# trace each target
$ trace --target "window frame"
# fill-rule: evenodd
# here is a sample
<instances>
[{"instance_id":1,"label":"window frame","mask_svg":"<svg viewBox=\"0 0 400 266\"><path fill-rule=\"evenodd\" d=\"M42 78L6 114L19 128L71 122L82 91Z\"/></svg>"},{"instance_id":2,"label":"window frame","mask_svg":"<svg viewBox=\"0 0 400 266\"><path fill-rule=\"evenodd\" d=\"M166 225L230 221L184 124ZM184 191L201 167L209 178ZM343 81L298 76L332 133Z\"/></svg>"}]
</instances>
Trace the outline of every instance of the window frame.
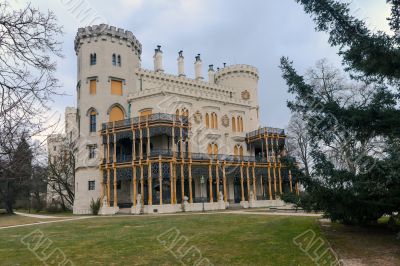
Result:
<instances>
[{"instance_id":1,"label":"window frame","mask_svg":"<svg viewBox=\"0 0 400 266\"><path fill-rule=\"evenodd\" d=\"M95 181L96 180L89 180L88 183L88 191L94 191L96 186Z\"/></svg>"}]
</instances>

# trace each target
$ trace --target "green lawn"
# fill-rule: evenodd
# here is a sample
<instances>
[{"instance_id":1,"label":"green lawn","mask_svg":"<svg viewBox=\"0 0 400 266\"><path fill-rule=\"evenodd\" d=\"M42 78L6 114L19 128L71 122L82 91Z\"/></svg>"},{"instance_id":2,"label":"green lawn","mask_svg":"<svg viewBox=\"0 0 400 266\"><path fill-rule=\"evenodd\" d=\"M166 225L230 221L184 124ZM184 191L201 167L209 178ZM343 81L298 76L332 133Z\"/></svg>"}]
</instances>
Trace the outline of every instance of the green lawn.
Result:
<instances>
[{"instance_id":1,"label":"green lawn","mask_svg":"<svg viewBox=\"0 0 400 266\"><path fill-rule=\"evenodd\" d=\"M181 248L183 252L191 247L199 249L202 257L207 259L215 265L314 265L310 258L293 243L293 238L310 229L314 231L319 236L320 228L316 219L311 217L296 217L224 214L193 215L174 216L141 216L98 218L67 222L0 230L0 265L41 265L40 261L28 248L26 243L30 243L32 249L39 238L30 237L21 242L22 238L39 228L43 235L43 239L47 238L53 242L47 252L59 248L76 265L180 265L180 261L173 254L178 254L181 242L170 252L158 239L161 233L170 232L161 236L168 247L177 233L189 241ZM188 259L186 255L183 260ZM40 247L37 252L41 251Z\"/></svg>"}]
</instances>

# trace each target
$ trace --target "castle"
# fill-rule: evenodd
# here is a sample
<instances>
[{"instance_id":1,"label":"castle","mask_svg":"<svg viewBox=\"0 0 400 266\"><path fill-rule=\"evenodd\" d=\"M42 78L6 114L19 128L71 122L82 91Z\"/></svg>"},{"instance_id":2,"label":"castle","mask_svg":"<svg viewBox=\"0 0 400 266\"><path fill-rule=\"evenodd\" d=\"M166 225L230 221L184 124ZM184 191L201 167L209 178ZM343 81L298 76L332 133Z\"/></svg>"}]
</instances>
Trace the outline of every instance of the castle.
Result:
<instances>
[{"instance_id":1,"label":"castle","mask_svg":"<svg viewBox=\"0 0 400 266\"><path fill-rule=\"evenodd\" d=\"M159 213L224 209L231 205L239 205L243 208L269 206L279 203L279 195L284 192L298 192L298 185L280 160L285 154L285 130L260 126L259 117L258 85L259 73L255 67L242 64L230 65L216 70L209 64L207 81L203 76L201 56L197 55L194 60L195 78L185 76L185 59L181 50L178 54L177 63L178 75L163 73L163 53L160 45L154 51L154 71L141 68L142 45L131 32L103 24L78 29L74 45L77 57L77 109L68 108L66 114L66 136L75 140L77 156L76 165L74 214L86 214L91 212L90 205L92 199L101 198L101 214L114 214L120 212L135 213Z\"/></svg>"}]
</instances>

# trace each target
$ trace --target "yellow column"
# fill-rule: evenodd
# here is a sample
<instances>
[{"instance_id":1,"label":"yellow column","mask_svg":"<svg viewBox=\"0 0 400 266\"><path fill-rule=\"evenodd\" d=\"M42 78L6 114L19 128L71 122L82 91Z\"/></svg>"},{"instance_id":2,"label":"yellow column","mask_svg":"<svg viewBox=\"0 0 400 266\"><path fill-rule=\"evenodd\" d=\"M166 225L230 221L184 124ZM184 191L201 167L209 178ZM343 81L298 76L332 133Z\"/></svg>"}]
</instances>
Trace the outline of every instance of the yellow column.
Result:
<instances>
[{"instance_id":1,"label":"yellow column","mask_svg":"<svg viewBox=\"0 0 400 266\"><path fill-rule=\"evenodd\" d=\"M278 172L279 182L279 187L280 193L281 195L283 191L282 188L282 184L281 169L281 163L279 162Z\"/></svg>"},{"instance_id":2,"label":"yellow column","mask_svg":"<svg viewBox=\"0 0 400 266\"><path fill-rule=\"evenodd\" d=\"M213 193L212 184L212 163L210 159L209 166L209 189L210 199L210 203L214 202L213 201L213 196L212 191Z\"/></svg>"},{"instance_id":3,"label":"yellow column","mask_svg":"<svg viewBox=\"0 0 400 266\"><path fill-rule=\"evenodd\" d=\"M184 188L184 165L183 140L183 129L181 124L180 129L180 151L181 163L180 167L181 171L181 201L183 204L184 200L185 193Z\"/></svg>"},{"instance_id":4,"label":"yellow column","mask_svg":"<svg viewBox=\"0 0 400 266\"><path fill-rule=\"evenodd\" d=\"M136 166L133 162L132 168L132 172L133 180L132 184L134 185L132 185L133 191L133 206L136 207L137 190L137 181L136 170Z\"/></svg>"},{"instance_id":5,"label":"yellow column","mask_svg":"<svg viewBox=\"0 0 400 266\"><path fill-rule=\"evenodd\" d=\"M218 203L219 199L219 190L220 192L219 187L219 162L217 159L216 166L216 190L217 198L216 200Z\"/></svg>"},{"instance_id":6,"label":"yellow column","mask_svg":"<svg viewBox=\"0 0 400 266\"><path fill-rule=\"evenodd\" d=\"M160 205L164 204L163 203L163 192L162 188L163 186L162 165L162 158L160 154L159 156L159 191L160 201Z\"/></svg>"},{"instance_id":7,"label":"yellow column","mask_svg":"<svg viewBox=\"0 0 400 266\"><path fill-rule=\"evenodd\" d=\"M272 194L272 184L271 180L270 167L270 163L268 163L268 185L269 199L271 200L273 199Z\"/></svg>"},{"instance_id":8,"label":"yellow column","mask_svg":"<svg viewBox=\"0 0 400 266\"><path fill-rule=\"evenodd\" d=\"M151 153L150 148L150 130L148 124L148 119L146 123L147 135L147 158L149 158Z\"/></svg>"},{"instance_id":9,"label":"yellow column","mask_svg":"<svg viewBox=\"0 0 400 266\"><path fill-rule=\"evenodd\" d=\"M245 201L244 190L244 182L243 171L243 167L244 163L242 162L240 166L240 172L241 178L240 176L241 188L241 201L245 202L243 201Z\"/></svg>"},{"instance_id":10,"label":"yellow column","mask_svg":"<svg viewBox=\"0 0 400 266\"><path fill-rule=\"evenodd\" d=\"M193 203L192 181L192 159L189 159L189 164L188 168L189 176L189 202L192 203Z\"/></svg>"},{"instance_id":11,"label":"yellow column","mask_svg":"<svg viewBox=\"0 0 400 266\"><path fill-rule=\"evenodd\" d=\"M277 191L277 184L276 169L276 162L274 161L273 171L274 183L274 195L276 195Z\"/></svg>"},{"instance_id":12,"label":"yellow column","mask_svg":"<svg viewBox=\"0 0 400 266\"><path fill-rule=\"evenodd\" d=\"M170 203L173 204L174 204L173 195L174 195L173 190L174 192L173 185L173 164L171 159L170 163L169 167L170 165Z\"/></svg>"},{"instance_id":13,"label":"yellow column","mask_svg":"<svg viewBox=\"0 0 400 266\"><path fill-rule=\"evenodd\" d=\"M269 151L268 140L268 136L267 138L268 134L265 138L264 136L266 150L266 154L267 162L271 161L269 159Z\"/></svg>"},{"instance_id":14,"label":"yellow column","mask_svg":"<svg viewBox=\"0 0 400 266\"><path fill-rule=\"evenodd\" d=\"M250 178L249 171L250 163L248 162L246 166L246 170L247 184L247 193L248 195L247 200L250 201Z\"/></svg>"},{"instance_id":15,"label":"yellow column","mask_svg":"<svg viewBox=\"0 0 400 266\"><path fill-rule=\"evenodd\" d=\"M117 179L116 162L116 136L115 132L113 133L114 139L114 148L113 155L114 153L113 166L113 170L114 178L113 182L114 186L114 206L115 208L118 207L117 202L118 204L117 191ZM115 122L114 123L115 125Z\"/></svg>"},{"instance_id":16,"label":"yellow column","mask_svg":"<svg viewBox=\"0 0 400 266\"><path fill-rule=\"evenodd\" d=\"M289 176L290 190L290 192L294 192L293 191L292 184L293 186L292 181L292 177L291 170L288 171Z\"/></svg>"},{"instance_id":17,"label":"yellow column","mask_svg":"<svg viewBox=\"0 0 400 266\"><path fill-rule=\"evenodd\" d=\"M151 162L148 158L147 160L148 166L148 205L152 205L152 175L151 166Z\"/></svg>"},{"instance_id":18,"label":"yellow column","mask_svg":"<svg viewBox=\"0 0 400 266\"><path fill-rule=\"evenodd\" d=\"M174 164L173 170L174 168L174 173L173 171L174 177L173 175L174 183L174 201L176 205L177 203L177 181L176 170L177 172L176 165L176 161Z\"/></svg>"},{"instance_id":19,"label":"yellow column","mask_svg":"<svg viewBox=\"0 0 400 266\"><path fill-rule=\"evenodd\" d=\"M110 187L111 183L110 185L110 169L108 165L107 168L107 203L109 208L110 206L110 198L111 194Z\"/></svg>"},{"instance_id":20,"label":"yellow column","mask_svg":"<svg viewBox=\"0 0 400 266\"><path fill-rule=\"evenodd\" d=\"M253 185L253 190L254 198L257 199L257 195L256 192L257 194L256 183L255 168L255 163L254 161L252 169Z\"/></svg>"},{"instance_id":21,"label":"yellow column","mask_svg":"<svg viewBox=\"0 0 400 266\"><path fill-rule=\"evenodd\" d=\"M139 126L139 131L140 129L139 134L140 132L139 137L139 142L140 148L139 146L140 159L143 159L143 131L140 125ZM143 194L142 197L143 199Z\"/></svg>"},{"instance_id":22,"label":"yellow column","mask_svg":"<svg viewBox=\"0 0 400 266\"><path fill-rule=\"evenodd\" d=\"M224 201L226 204L227 200L227 193L226 178L226 161L224 161L223 164L222 173L223 171L223 187Z\"/></svg>"},{"instance_id":23,"label":"yellow column","mask_svg":"<svg viewBox=\"0 0 400 266\"><path fill-rule=\"evenodd\" d=\"M104 191L104 171L101 167L100 165L100 203L101 207L103 205Z\"/></svg>"},{"instance_id":24,"label":"yellow column","mask_svg":"<svg viewBox=\"0 0 400 266\"><path fill-rule=\"evenodd\" d=\"M140 165L140 173L141 177L140 175L141 181L141 202L143 206L144 204L144 174L143 163L141 159L140 162L141 160Z\"/></svg>"}]
</instances>

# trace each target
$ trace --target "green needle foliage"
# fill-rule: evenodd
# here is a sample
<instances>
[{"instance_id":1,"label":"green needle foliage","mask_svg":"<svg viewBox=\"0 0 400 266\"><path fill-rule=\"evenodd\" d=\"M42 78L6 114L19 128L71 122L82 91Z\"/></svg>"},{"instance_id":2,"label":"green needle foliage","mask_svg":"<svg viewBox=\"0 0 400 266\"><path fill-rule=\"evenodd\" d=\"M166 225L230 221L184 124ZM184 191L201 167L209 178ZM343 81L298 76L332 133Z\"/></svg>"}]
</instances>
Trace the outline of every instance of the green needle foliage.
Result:
<instances>
[{"instance_id":1,"label":"green needle foliage","mask_svg":"<svg viewBox=\"0 0 400 266\"><path fill-rule=\"evenodd\" d=\"M295 0L304 7L305 12L311 15L316 25L316 30L328 33L330 45L338 48L346 72L353 81L350 85L343 80L335 80L329 87L324 83L317 83L298 74L290 60L284 56L281 60L281 68L290 92L296 98L287 104L292 112L302 116L307 125L307 132L310 136L311 155L313 162L313 172L307 176L303 171L298 174L305 191L300 198L302 207L309 210L324 211L327 216L334 220L352 224L376 222L378 218L385 214L394 216L400 208L400 112L399 108L400 70L400 1L395 0L387 1L392 7L391 17L387 19L394 34L388 34L382 31L374 32L368 29L365 22L352 16L348 4L333 0ZM325 87L334 88L327 92ZM325 77L324 81L329 81L329 77Z\"/></svg>"}]
</instances>

